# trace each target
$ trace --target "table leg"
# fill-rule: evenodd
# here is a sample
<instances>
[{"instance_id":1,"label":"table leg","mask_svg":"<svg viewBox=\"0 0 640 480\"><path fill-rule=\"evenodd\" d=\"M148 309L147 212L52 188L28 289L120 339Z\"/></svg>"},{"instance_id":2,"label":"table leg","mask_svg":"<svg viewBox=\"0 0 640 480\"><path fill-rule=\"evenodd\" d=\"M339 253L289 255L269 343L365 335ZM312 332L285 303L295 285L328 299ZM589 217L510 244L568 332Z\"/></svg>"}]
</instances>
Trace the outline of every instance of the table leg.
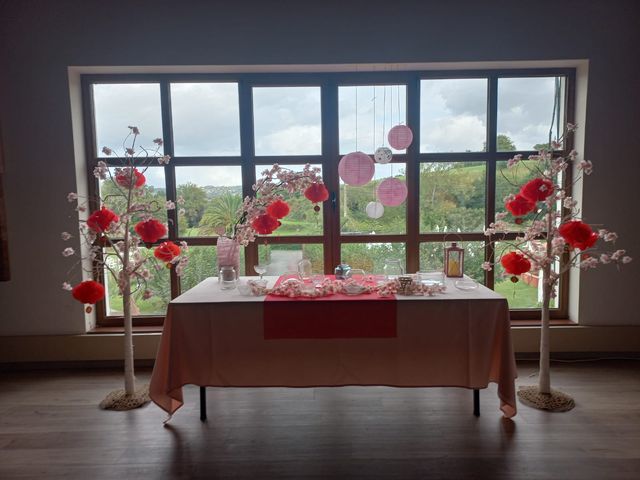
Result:
<instances>
[{"instance_id":1,"label":"table leg","mask_svg":"<svg viewBox=\"0 0 640 480\"><path fill-rule=\"evenodd\" d=\"M202 386L200 388L200 420L203 422L207 420L206 401L206 387Z\"/></svg>"},{"instance_id":2,"label":"table leg","mask_svg":"<svg viewBox=\"0 0 640 480\"><path fill-rule=\"evenodd\" d=\"M473 412L474 416L479 417L480 415L480 403L479 390L474 388L473 393L473 404L474 404L473 408Z\"/></svg>"}]
</instances>

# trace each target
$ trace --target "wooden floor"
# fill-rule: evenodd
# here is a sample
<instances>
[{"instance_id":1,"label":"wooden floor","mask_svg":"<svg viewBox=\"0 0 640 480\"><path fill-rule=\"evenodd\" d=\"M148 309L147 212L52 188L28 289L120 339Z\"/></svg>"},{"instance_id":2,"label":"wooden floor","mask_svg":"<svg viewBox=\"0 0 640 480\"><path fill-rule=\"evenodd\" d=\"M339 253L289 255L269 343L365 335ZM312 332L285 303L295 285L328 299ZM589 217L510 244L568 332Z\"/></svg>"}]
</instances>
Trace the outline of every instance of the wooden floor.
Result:
<instances>
[{"instance_id":1,"label":"wooden floor","mask_svg":"<svg viewBox=\"0 0 640 480\"><path fill-rule=\"evenodd\" d=\"M519 413L513 421L501 419L494 386L481 392L482 417L472 417L472 391L460 389L407 389L350 387L305 389L208 389L209 421L203 425L198 418L198 388L185 387L186 404L164 428L165 414L154 405L127 412L100 411L96 405L109 390L121 387L121 371L52 371L0 374L0 478L118 479L193 478L326 478L568 479L640 479L640 361L603 361L591 363L553 364L553 385L575 396L577 406L572 412L549 414L519 404ZM532 384L535 363L520 363L518 384ZM137 372L139 380L149 380L149 370Z\"/></svg>"}]
</instances>

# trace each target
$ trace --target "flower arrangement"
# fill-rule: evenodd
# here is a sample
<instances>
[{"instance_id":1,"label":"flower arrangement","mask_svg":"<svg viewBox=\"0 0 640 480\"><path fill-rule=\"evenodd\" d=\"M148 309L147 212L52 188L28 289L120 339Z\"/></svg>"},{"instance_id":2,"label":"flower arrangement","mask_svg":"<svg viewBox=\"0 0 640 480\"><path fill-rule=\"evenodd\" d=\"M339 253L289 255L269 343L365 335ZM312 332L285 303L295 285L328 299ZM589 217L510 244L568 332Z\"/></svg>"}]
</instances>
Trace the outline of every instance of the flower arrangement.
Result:
<instances>
[{"instance_id":1,"label":"flower arrangement","mask_svg":"<svg viewBox=\"0 0 640 480\"><path fill-rule=\"evenodd\" d=\"M291 298L315 298L327 296L339 293L349 293L349 287L357 285L360 289L359 294L369 294L376 293L382 297L388 297L403 291L401 283L398 279L394 279L382 282L381 284L376 286L370 285L361 285L355 279L339 280L334 280L326 277L319 286L315 287L301 281L283 282L276 286L270 289L265 287L262 283L254 281L248 281L252 294L257 296L271 294L269 295L283 296ZM412 282L406 295L433 296L445 291L446 287L442 285L426 285L414 282ZM374 282L373 277L368 277L367 282Z\"/></svg>"},{"instance_id":2,"label":"flower arrangement","mask_svg":"<svg viewBox=\"0 0 640 480\"><path fill-rule=\"evenodd\" d=\"M519 192L504 199L506 211L496 214L496 221L485 230L485 235L492 236L506 246L495 255L512 282L517 282L520 275L531 271L542 272L542 317L539 382L538 386L522 388L518 393L523 402L538 408L562 411L573 408L574 402L568 395L551 389L549 361L549 322L550 302L557 294L557 286L562 274L574 266L586 270L607 264L619 267L632 261L624 250L614 248L618 235L614 232L601 228L596 231L588 224L582 221L580 211L562 179L567 169L577 161L577 152L573 149L566 158L554 154L554 150L561 148L565 137L550 142L550 150L543 150L523 161L522 155L516 155L508 161L508 168L513 172L521 166L528 169L535 177L519 187ZM510 215L515 223L525 227L515 240L506 240L503 234L509 229L505 220ZM578 177L574 183L591 174L593 169L592 161L582 160L577 163ZM485 261L482 269L491 270L494 264ZM575 131L575 125L567 124L567 135ZM531 221L525 226L523 216L533 214Z\"/></svg>"},{"instance_id":3,"label":"flower arrangement","mask_svg":"<svg viewBox=\"0 0 640 480\"><path fill-rule=\"evenodd\" d=\"M113 149L105 146L102 150L104 154L113 158L112 163L120 166L109 168L104 161L99 161L93 172L96 178L109 184L108 193L99 198L81 200L76 193L69 193L67 198L70 203L76 203L76 211L89 213L88 218L80 220L79 231L88 253L77 262L85 260L92 266L84 270L85 274L93 279L83 281L73 287L67 282L63 283L63 289L71 291L74 299L88 305L86 311L91 313L92 305L105 298L105 287L97 281L106 272L112 276L123 299L125 358L125 388L109 394L102 404L101 408L124 409L134 408L149 401L146 387L136 390L133 360L132 313L134 302L133 295L138 292L143 300L153 296L153 292L148 286L154 272L166 268L175 268L176 274L181 275L187 262L185 241L178 245L170 241L164 241L155 247L152 256L144 253L143 245L149 250L167 234L167 226L155 217L163 210L172 210L176 208L175 202L168 201L164 204L144 199L145 171L154 162L163 165L169 163L169 155L160 155L160 148L164 142L159 138L154 140L155 148L151 151L135 144L140 132L136 126L130 126L128 135L123 143L124 155L120 157L115 155ZM73 248L67 247L62 252L65 257L77 255ZM69 232L62 232L62 240L67 241L73 237ZM91 204L99 206L90 212Z\"/></svg>"},{"instance_id":4,"label":"flower arrangement","mask_svg":"<svg viewBox=\"0 0 640 480\"><path fill-rule=\"evenodd\" d=\"M229 226L221 226L218 233L222 236L232 239L240 245L245 246L254 241L258 235L269 235L281 226L281 220L289 214L290 208L284 199L283 193L303 193L308 200L315 204L314 208L317 213L321 209L317 204L325 201L330 197L319 173L321 168L305 165L301 172L296 172L276 164L269 169L263 171L260 178L253 187L254 196L245 198L238 212L238 217L235 223Z\"/></svg>"}]
</instances>

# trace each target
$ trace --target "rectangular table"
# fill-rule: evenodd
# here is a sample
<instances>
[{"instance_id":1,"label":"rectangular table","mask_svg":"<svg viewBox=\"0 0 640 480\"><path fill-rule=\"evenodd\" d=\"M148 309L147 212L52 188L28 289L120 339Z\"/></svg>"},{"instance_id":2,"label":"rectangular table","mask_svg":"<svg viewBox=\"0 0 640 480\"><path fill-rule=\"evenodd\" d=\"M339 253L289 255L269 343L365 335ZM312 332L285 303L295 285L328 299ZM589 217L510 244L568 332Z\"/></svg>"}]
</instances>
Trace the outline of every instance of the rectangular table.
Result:
<instances>
[{"instance_id":1,"label":"rectangular table","mask_svg":"<svg viewBox=\"0 0 640 480\"><path fill-rule=\"evenodd\" d=\"M264 339L264 297L242 297L237 290L220 290L217 279L212 277L176 298L169 305L150 385L150 396L155 403L171 415L183 405L182 385L190 384L220 387L318 387L337 386L462 387L474 389L476 411L478 406L477 390L486 388L489 382L497 383L501 409L506 418L516 415L515 389L516 367L511 338L507 299L483 286L473 291L461 291L455 288L452 279L447 279L447 292L432 297L396 296L397 333L393 338L310 338ZM265 277L272 285L278 277ZM204 388L200 399L204 403Z\"/></svg>"}]
</instances>

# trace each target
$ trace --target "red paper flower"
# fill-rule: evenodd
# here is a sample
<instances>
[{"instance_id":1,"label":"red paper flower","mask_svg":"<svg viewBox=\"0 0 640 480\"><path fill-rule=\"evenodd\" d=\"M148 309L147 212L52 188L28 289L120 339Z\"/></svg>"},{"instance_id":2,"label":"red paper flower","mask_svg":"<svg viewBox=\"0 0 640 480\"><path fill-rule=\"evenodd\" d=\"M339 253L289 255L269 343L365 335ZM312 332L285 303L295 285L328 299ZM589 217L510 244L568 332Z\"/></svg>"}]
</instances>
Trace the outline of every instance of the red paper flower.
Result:
<instances>
[{"instance_id":1,"label":"red paper flower","mask_svg":"<svg viewBox=\"0 0 640 480\"><path fill-rule=\"evenodd\" d=\"M133 179L131 177L129 169L124 169L115 177L117 184L125 188L130 188L130 181L134 182L133 188L140 188L145 184L146 180L145 176L135 168L133 170Z\"/></svg>"},{"instance_id":2,"label":"red paper flower","mask_svg":"<svg viewBox=\"0 0 640 480\"><path fill-rule=\"evenodd\" d=\"M592 231L590 226L578 220L574 220L563 224L559 227L559 233L572 248L576 248L580 250L584 250L589 248L595 244L598 238L598 234Z\"/></svg>"},{"instance_id":3,"label":"red paper flower","mask_svg":"<svg viewBox=\"0 0 640 480\"><path fill-rule=\"evenodd\" d=\"M541 178L534 178L521 187L520 194L531 201L535 202L544 200L554 192L554 185L550 180Z\"/></svg>"},{"instance_id":4,"label":"red paper flower","mask_svg":"<svg viewBox=\"0 0 640 480\"><path fill-rule=\"evenodd\" d=\"M280 200L276 200L269 205L266 210L268 214L277 219L285 218L290 212L290 208L288 204L284 201Z\"/></svg>"},{"instance_id":5,"label":"red paper flower","mask_svg":"<svg viewBox=\"0 0 640 480\"><path fill-rule=\"evenodd\" d=\"M314 203L325 202L329 197L329 193L324 184L320 183L313 183L305 190L304 194L307 199Z\"/></svg>"},{"instance_id":6,"label":"red paper flower","mask_svg":"<svg viewBox=\"0 0 640 480\"><path fill-rule=\"evenodd\" d=\"M141 221L136 224L134 228L136 232L141 238L145 244L150 244L154 243L161 238L166 235L167 231L166 226L157 220L153 218L145 221Z\"/></svg>"},{"instance_id":7,"label":"red paper flower","mask_svg":"<svg viewBox=\"0 0 640 480\"><path fill-rule=\"evenodd\" d=\"M162 243L154 249L154 256L160 260L167 263L172 261L176 257L180 255L180 247L173 242L169 241Z\"/></svg>"},{"instance_id":8,"label":"red paper flower","mask_svg":"<svg viewBox=\"0 0 640 480\"><path fill-rule=\"evenodd\" d=\"M88 280L80 283L73 288L71 292L73 297L80 302L86 304L94 304L104 298L105 294L105 290L103 285L93 280Z\"/></svg>"},{"instance_id":9,"label":"red paper flower","mask_svg":"<svg viewBox=\"0 0 640 480\"><path fill-rule=\"evenodd\" d=\"M517 194L513 199L505 203L505 208L515 217L523 216L531 212L535 209L535 202L532 201L520 194Z\"/></svg>"},{"instance_id":10,"label":"red paper flower","mask_svg":"<svg viewBox=\"0 0 640 480\"><path fill-rule=\"evenodd\" d=\"M528 272L531 268L531 264L529 260L523 255L517 252L509 252L501 257L500 261L505 270L506 273L513 275L519 275Z\"/></svg>"},{"instance_id":11,"label":"red paper flower","mask_svg":"<svg viewBox=\"0 0 640 480\"><path fill-rule=\"evenodd\" d=\"M280 222L274 217L268 214L263 214L253 220L251 225L257 233L264 235L270 234L280 226Z\"/></svg>"},{"instance_id":12,"label":"red paper flower","mask_svg":"<svg viewBox=\"0 0 640 480\"><path fill-rule=\"evenodd\" d=\"M95 211L91 214L87 220L87 226L96 232L100 233L108 230L112 223L116 222L120 219L114 212L103 206L100 210Z\"/></svg>"}]
</instances>

